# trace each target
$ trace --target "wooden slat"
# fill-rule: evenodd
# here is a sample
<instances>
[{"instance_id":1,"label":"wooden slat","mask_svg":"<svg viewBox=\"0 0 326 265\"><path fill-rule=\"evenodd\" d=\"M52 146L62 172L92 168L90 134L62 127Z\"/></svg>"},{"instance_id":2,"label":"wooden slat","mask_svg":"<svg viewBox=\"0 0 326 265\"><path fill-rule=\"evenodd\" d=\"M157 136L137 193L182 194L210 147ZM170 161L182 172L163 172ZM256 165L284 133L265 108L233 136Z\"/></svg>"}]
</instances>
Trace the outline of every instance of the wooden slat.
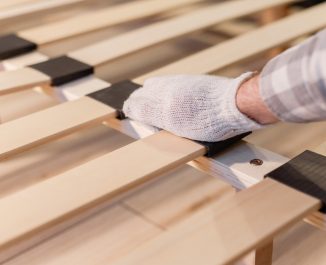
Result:
<instances>
[{"instance_id":1,"label":"wooden slat","mask_svg":"<svg viewBox=\"0 0 326 265\"><path fill-rule=\"evenodd\" d=\"M182 0L178 1L168 0L146 0L131 2L115 6L111 6L98 11L94 11L61 21L48 24L18 32L18 35L28 40L41 45L60 40L77 35L83 34L92 31L120 23L145 17L180 7L187 4L190 4L202 1L203 0Z\"/></svg>"},{"instance_id":2,"label":"wooden slat","mask_svg":"<svg viewBox=\"0 0 326 265\"><path fill-rule=\"evenodd\" d=\"M291 0L268 0L264 1L246 0L234 0L234 1L213 5L215 6L205 7L191 13L183 15L136 30L124 34L85 48L69 53L68 56L95 67L114 59L140 50L155 44L161 43L208 27L223 21L251 13L278 4L292 2ZM10 80L6 75L9 73L0 73L0 80L7 80L0 83L0 95L10 93L22 87L21 82L16 81L21 78L21 73L12 71ZM32 87L36 85L35 79L26 79L24 82L24 88Z\"/></svg>"},{"instance_id":3,"label":"wooden slat","mask_svg":"<svg viewBox=\"0 0 326 265\"><path fill-rule=\"evenodd\" d=\"M326 4L322 4L296 14L287 17L271 24L267 25L243 35L224 42L213 47L188 57L187 59L181 60L147 74L136 80L141 83L147 78L151 76L169 74L186 73L190 74L207 73L217 70L217 64L224 66L226 66L242 59L245 59L253 55L290 41L302 35L316 31L326 26L326 20L323 15L326 11ZM308 23L300 23L305 20ZM205 56L206 60L200 60ZM216 54L216 56L212 56L212 54Z\"/></svg>"},{"instance_id":4,"label":"wooden slat","mask_svg":"<svg viewBox=\"0 0 326 265\"><path fill-rule=\"evenodd\" d=\"M12 93L24 90L31 87L30 84L34 84L31 86L46 86L51 84L51 82L50 77L38 71L31 68L24 68L13 71L4 72L0 73L1 86L0 90L0 96L5 94ZM15 83L15 85L14 86L11 84Z\"/></svg>"},{"instance_id":5,"label":"wooden slat","mask_svg":"<svg viewBox=\"0 0 326 265\"><path fill-rule=\"evenodd\" d=\"M85 2L90 0L44 0L34 3L29 3L23 4L2 10L0 10L0 22L3 22L9 19L15 18L26 15L30 15L39 12L63 7L81 3Z\"/></svg>"},{"instance_id":6,"label":"wooden slat","mask_svg":"<svg viewBox=\"0 0 326 265\"><path fill-rule=\"evenodd\" d=\"M48 231L30 242L30 247L25 249L17 255L8 256L8 260L0 263L6 265L31 264L35 265L74 264L84 265L95 264L103 264L113 263L117 258L126 254L133 249L161 233L161 229L153 224L151 224L122 205L118 204L112 205L106 203L94 209L72 221L68 222L52 231ZM1 252L0 260L7 260L3 256ZM15 250L18 250L16 246Z\"/></svg>"},{"instance_id":7,"label":"wooden slat","mask_svg":"<svg viewBox=\"0 0 326 265\"><path fill-rule=\"evenodd\" d=\"M57 104L57 101L51 97L41 92L33 90L28 90L17 93L13 93L5 96L0 97L0 124L38 111L51 107Z\"/></svg>"},{"instance_id":8,"label":"wooden slat","mask_svg":"<svg viewBox=\"0 0 326 265\"><path fill-rule=\"evenodd\" d=\"M9 247L17 240L50 226L61 219L93 205L116 194L176 167L204 154L206 148L189 140L179 138L165 132L162 132L142 140L135 142L115 151L69 171L4 198L0 202L0 211L3 215L0 228L0 250Z\"/></svg>"},{"instance_id":9,"label":"wooden slat","mask_svg":"<svg viewBox=\"0 0 326 265\"><path fill-rule=\"evenodd\" d=\"M28 143L31 143L31 137L33 134L33 141L38 144L45 142L49 139L53 140L59 137L62 137L62 125L70 129L66 131L66 135L87 127L101 123L105 119L111 118L116 116L116 111L108 106L95 101L93 99L86 97L81 98L81 99L52 107L21 119L18 119L13 122L6 123L1 125L0 139L9 137L11 141L3 141L1 145L2 153L0 158L5 158L8 152L12 153L21 149L22 144L25 150L31 147ZM34 130L33 133L24 130L27 123ZM84 108L86 106L90 109L84 114L80 116L80 110ZM47 118L58 115L61 117L60 121L56 121ZM40 127L38 121L44 121ZM98 119L94 119L94 117L98 117Z\"/></svg>"},{"instance_id":10,"label":"wooden slat","mask_svg":"<svg viewBox=\"0 0 326 265\"><path fill-rule=\"evenodd\" d=\"M138 30L122 35L110 40L104 41L94 45L69 53L71 57L94 66L100 65L110 60L116 59L122 56L148 47L152 45L173 39L214 25L223 21L253 13L275 5L285 4L294 1L278 0L276 1L235 0L217 4L213 6L205 7L191 13L180 16L166 21L160 22Z\"/></svg>"},{"instance_id":11,"label":"wooden slat","mask_svg":"<svg viewBox=\"0 0 326 265\"><path fill-rule=\"evenodd\" d=\"M114 264L118 265L135 265L140 264L144 265L149 264L153 265L168 264L183 264L196 265L200 264L211 265L222 265L231 264L253 249L270 241L273 237L300 220L308 214L314 211L320 207L320 202L315 199L278 183L272 180L267 179L251 188L240 192L221 204L217 204L213 212L210 208L211 218L207 218L207 211L203 219L203 214L197 214L148 243L141 246L122 259Z\"/></svg>"},{"instance_id":12,"label":"wooden slat","mask_svg":"<svg viewBox=\"0 0 326 265\"><path fill-rule=\"evenodd\" d=\"M326 3L320 7L305 11L300 14L289 17L277 22L276 26L269 25L233 39L179 61L173 64L136 79L136 83L141 83L149 76L167 73L187 72L196 73L204 73L221 68L231 63L248 57L270 47L276 46L284 41L301 35L319 28L324 24L326 25L326 21L323 17L320 20L320 16L314 20L308 20L312 23L307 22L305 27L297 27L297 22L310 17L320 15L320 10L326 11ZM11 147L0 147L0 157L23 149L27 146L31 147L41 141L44 142L40 133L37 138L17 136L15 143L9 139L5 141L10 143ZM41 119L30 117L22 118L19 122L25 125L19 125L24 127L24 131L28 131L31 124L39 124L43 123ZM14 130L17 126L18 121L14 121L6 125L6 133L2 135L1 131L2 127L0 125L0 132L3 137L9 137L14 134ZM47 139L52 139L48 136L52 134L58 137L59 133L58 130L51 133L51 127L43 129L47 131L44 134ZM76 123L72 125L67 124L61 126L61 132L64 136ZM54 115L43 119L48 120L62 119L60 115ZM287 37L286 31L292 32L291 38ZM262 39L262 41L252 43L252 39ZM275 34L282 29L284 34ZM81 111L88 106L84 105L85 107L80 107ZM239 49L239 47L246 47L246 49ZM97 121L99 117L94 116ZM220 60L216 60L217 56ZM27 118L29 122L25 121ZM0 78L1 81L1 73Z\"/></svg>"},{"instance_id":13,"label":"wooden slat","mask_svg":"<svg viewBox=\"0 0 326 265\"><path fill-rule=\"evenodd\" d=\"M34 240L35 247L30 247L26 252L19 255L15 255L12 260L4 264L9 265L19 264L25 260L27 260L34 265L40 264L65 263L70 262L71 264L88 265L90 262L98 264L106 264L113 261L112 256L116 258L131 250L129 242L135 241L136 235L143 234L141 223L137 224L139 226L127 226L122 224L130 223L135 218L122 218L123 214L116 212L109 217L122 225L121 229L110 222L100 222L100 216L106 216L106 212L110 212L110 208L105 206L115 203L105 202L104 206L98 206L82 215L60 224L60 229L55 229L56 233L48 240L40 235L36 238L43 238L43 243L37 246L37 240ZM147 216L144 218L146 211L138 211L122 202L118 199L116 204L121 205L139 216L160 228L163 221L164 220L170 224L162 229L168 229L177 222L186 218L190 215L206 205L209 205L211 201L223 199L234 194L231 188L227 185L213 178L188 167L184 166L173 172L163 175L156 180L142 187L138 190L132 190L130 194L139 194L142 198L146 197L151 200L160 201L155 207L158 212L161 208L160 218L151 219ZM110 245L117 246L112 241L116 241L121 242L121 249L126 250L122 254L118 248L112 253L106 244L111 241ZM50 237L53 228L44 232L45 236ZM120 236L123 234L129 235L120 239L115 239L114 235ZM157 193L148 193L148 190L154 189ZM101 237L101 232L106 236ZM88 239L84 241L86 234ZM85 227L85 223L90 224ZM71 227L73 223L77 224ZM191 192L187 191L191 188ZM16 245L13 249L17 249ZM69 247L69 251L65 250Z\"/></svg>"},{"instance_id":14,"label":"wooden slat","mask_svg":"<svg viewBox=\"0 0 326 265\"><path fill-rule=\"evenodd\" d=\"M169 229L177 223L185 218L192 215L193 213L217 200L220 201L233 195L235 191L231 186L215 178L197 170L189 166L183 166L179 168L163 175L156 180L147 182L138 189L132 191L130 195L123 199L123 203L133 210L142 214L146 219L159 225L165 229Z\"/></svg>"},{"instance_id":15,"label":"wooden slat","mask_svg":"<svg viewBox=\"0 0 326 265\"><path fill-rule=\"evenodd\" d=\"M10 7L18 5L27 3L31 3L39 1L40 0L2 0L0 3L0 7L1 9Z\"/></svg>"}]
</instances>

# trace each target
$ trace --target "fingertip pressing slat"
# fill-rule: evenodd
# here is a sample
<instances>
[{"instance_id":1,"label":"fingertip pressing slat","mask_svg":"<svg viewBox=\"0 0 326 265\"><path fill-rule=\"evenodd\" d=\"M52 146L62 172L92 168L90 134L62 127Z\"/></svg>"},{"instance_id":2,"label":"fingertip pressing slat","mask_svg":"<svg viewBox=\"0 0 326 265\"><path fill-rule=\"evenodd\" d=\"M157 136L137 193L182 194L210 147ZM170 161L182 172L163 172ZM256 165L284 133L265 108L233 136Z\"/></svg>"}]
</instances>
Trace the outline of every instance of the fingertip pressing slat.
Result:
<instances>
[{"instance_id":1,"label":"fingertip pressing slat","mask_svg":"<svg viewBox=\"0 0 326 265\"><path fill-rule=\"evenodd\" d=\"M51 82L50 77L34 69L27 67L28 68L19 69L15 71L11 71L5 72L0 73L0 96L3 95L15 92L36 86L41 86L50 85Z\"/></svg>"}]
</instances>

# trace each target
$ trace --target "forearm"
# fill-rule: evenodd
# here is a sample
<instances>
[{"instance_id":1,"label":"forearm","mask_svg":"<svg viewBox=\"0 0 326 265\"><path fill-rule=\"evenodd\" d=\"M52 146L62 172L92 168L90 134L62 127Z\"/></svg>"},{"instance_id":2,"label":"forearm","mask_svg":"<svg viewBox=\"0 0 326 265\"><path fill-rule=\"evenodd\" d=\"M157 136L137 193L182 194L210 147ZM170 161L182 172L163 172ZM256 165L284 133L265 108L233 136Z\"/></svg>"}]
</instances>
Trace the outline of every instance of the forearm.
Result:
<instances>
[{"instance_id":1,"label":"forearm","mask_svg":"<svg viewBox=\"0 0 326 265\"><path fill-rule=\"evenodd\" d=\"M237 93L236 100L236 104L239 110L244 114L250 118L261 124L271 124L277 122L278 120L276 117L267 107L260 95L260 89L259 85L260 77L261 76L257 75L243 83L239 88Z\"/></svg>"},{"instance_id":2,"label":"forearm","mask_svg":"<svg viewBox=\"0 0 326 265\"><path fill-rule=\"evenodd\" d=\"M288 50L267 63L260 75L256 76L242 84L239 89L236 100L239 110L251 118L262 124L269 124L281 120L291 122L306 122L326 119L326 31L324 30L301 45Z\"/></svg>"}]
</instances>

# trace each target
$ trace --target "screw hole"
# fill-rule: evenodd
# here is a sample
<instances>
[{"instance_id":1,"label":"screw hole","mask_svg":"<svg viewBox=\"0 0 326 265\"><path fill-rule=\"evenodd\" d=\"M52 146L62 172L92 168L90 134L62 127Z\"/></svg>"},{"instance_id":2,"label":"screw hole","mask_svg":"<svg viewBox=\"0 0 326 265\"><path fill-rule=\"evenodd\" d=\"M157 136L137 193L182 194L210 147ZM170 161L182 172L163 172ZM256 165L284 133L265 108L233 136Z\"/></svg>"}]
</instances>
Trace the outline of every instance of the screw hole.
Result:
<instances>
[{"instance_id":1,"label":"screw hole","mask_svg":"<svg viewBox=\"0 0 326 265\"><path fill-rule=\"evenodd\" d=\"M255 166L259 166L263 164L263 161L260 159L252 159L250 162L250 164Z\"/></svg>"}]
</instances>

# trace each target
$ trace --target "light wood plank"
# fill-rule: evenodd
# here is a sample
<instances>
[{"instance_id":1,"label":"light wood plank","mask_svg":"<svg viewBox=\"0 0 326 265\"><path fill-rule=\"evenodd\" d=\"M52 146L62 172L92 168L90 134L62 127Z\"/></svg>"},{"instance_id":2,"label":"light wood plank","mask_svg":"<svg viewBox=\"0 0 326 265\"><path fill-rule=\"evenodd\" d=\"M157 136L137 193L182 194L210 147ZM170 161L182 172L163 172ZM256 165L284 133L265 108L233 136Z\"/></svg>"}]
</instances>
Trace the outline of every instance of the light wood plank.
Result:
<instances>
[{"instance_id":1,"label":"light wood plank","mask_svg":"<svg viewBox=\"0 0 326 265\"><path fill-rule=\"evenodd\" d=\"M31 243L31 247L19 255L13 256L9 261L0 264L11 265L15 265L24 264L35 265L76 264L82 265L97 264L103 264L113 263L119 257L124 255L141 244L151 239L161 233L161 229L138 216L119 204L113 205L107 203L86 214L71 222L63 225L55 231L47 232L44 237L42 244L37 244L38 238L34 239L34 247ZM48 236L52 233L52 237Z\"/></svg>"},{"instance_id":2,"label":"light wood plank","mask_svg":"<svg viewBox=\"0 0 326 265\"><path fill-rule=\"evenodd\" d=\"M238 61L267 50L276 46L290 41L302 35L316 31L326 26L326 21L323 16L326 11L326 4L322 4L317 6L287 17L271 24L262 27L230 40L222 43L198 53L159 69L149 73L136 80L141 83L150 76L169 74L186 73L190 74L209 73L215 71L219 67L223 66L224 67ZM307 21L307 23L301 23L303 21ZM258 39L261 41L252 41ZM201 58L207 58L204 60Z\"/></svg>"},{"instance_id":3,"label":"light wood plank","mask_svg":"<svg viewBox=\"0 0 326 265\"><path fill-rule=\"evenodd\" d=\"M186 5L202 1L203 0L181 0L177 1L169 0L146 0L142 1L136 1L123 4L116 6L111 6L98 11L94 11L61 21L48 24L18 32L18 35L39 45L43 45L52 42L60 40L77 35L86 33L113 25L149 16L156 14Z\"/></svg>"},{"instance_id":4,"label":"light wood plank","mask_svg":"<svg viewBox=\"0 0 326 265\"><path fill-rule=\"evenodd\" d=\"M2 0L0 3L0 7L1 9L10 7L26 3L31 3L39 1L40 0Z\"/></svg>"},{"instance_id":5,"label":"light wood plank","mask_svg":"<svg viewBox=\"0 0 326 265\"><path fill-rule=\"evenodd\" d=\"M45 0L34 3L30 3L22 4L21 5L16 7L14 5L13 7L2 10L0 10L0 22L3 22L10 19L15 18L26 15L30 15L38 12L50 10L52 9L55 10L56 8L67 7L72 5L81 3L90 0Z\"/></svg>"},{"instance_id":6,"label":"light wood plank","mask_svg":"<svg viewBox=\"0 0 326 265\"><path fill-rule=\"evenodd\" d=\"M17 93L13 93L5 96L0 96L0 124L7 122L26 115L51 107L57 104L57 101L41 92L33 90L22 91Z\"/></svg>"},{"instance_id":7,"label":"light wood plank","mask_svg":"<svg viewBox=\"0 0 326 265\"><path fill-rule=\"evenodd\" d=\"M146 243L120 260L116 265L139 264L145 265L148 264L154 265L167 264L190 264L221 265L231 264L256 247L264 244L270 240L275 236L307 215L320 207L320 201L301 193L295 191L270 179L266 179L261 183L239 193L215 207L214 212L210 206L211 218L207 218L207 212L203 213L198 213L155 239L151 242ZM206 218L202 218L204 214Z\"/></svg>"},{"instance_id":8,"label":"light wood plank","mask_svg":"<svg viewBox=\"0 0 326 265\"><path fill-rule=\"evenodd\" d=\"M179 168L163 175L158 179L153 181L149 181L138 189L134 191L126 198L123 199L124 204L136 211L140 213L148 219L166 229L173 227L177 223L205 206L210 204L215 201L221 201L233 195L235 191L227 184L197 170L189 166L183 166Z\"/></svg>"},{"instance_id":9,"label":"light wood plank","mask_svg":"<svg viewBox=\"0 0 326 265\"><path fill-rule=\"evenodd\" d=\"M0 249L4 249L15 243L16 241L52 225L65 217L70 216L101 201L124 191L147 180L185 163L205 153L205 148L197 143L171 135L165 132L161 132L157 134L131 144L55 177L3 198L0 202L0 210L5 218L1 220L0 233ZM76 190L78 186L78 191L71 197L71 192Z\"/></svg>"},{"instance_id":10,"label":"light wood plank","mask_svg":"<svg viewBox=\"0 0 326 265\"><path fill-rule=\"evenodd\" d=\"M271 6L288 3L293 1L279 0L275 1L265 0L267 1L244 0L234 0L223 3L219 3L212 6L202 8L190 13L165 21L156 23L152 25L119 36L79 50L69 53L69 56L86 63L95 66L100 65L106 62L148 47L152 45L164 42L214 25L223 21L242 16L265 9Z\"/></svg>"},{"instance_id":11,"label":"light wood plank","mask_svg":"<svg viewBox=\"0 0 326 265\"><path fill-rule=\"evenodd\" d=\"M3 141L0 148L1 150L1 154L0 158L5 158L10 154L14 154L24 146L24 150L31 148L30 142L34 142L38 144L64 136L62 133L62 126L67 127L66 134L69 134L87 127L99 124L104 120L116 116L116 111L108 106L100 103L88 97L84 97L80 99L56 106L47 109L24 117L1 125L0 138L10 138L10 141ZM32 128L34 128L33 135L29 132L24 130L27 123ZM84 114L80 116L80 110L84 108L87 105L88 111ZM57 121L47 118L58 115L61 119ZM42 121L42 125L39 127L39 121ZM31 136L34 139L31 141ZM96 119L93 117L99 117Z\"/></svg>"},{"instance_id":12,"label":"light wood plank","mask_svg":"<svg viewBox=\"0 0 326 265\"><path fill-rule=\"evenodd\" d=\"M51 83L50 77L36 70L27 67L13 71L4 72L0 72L0 78L1 82L0 89L0 96L24 90L32 87L39 86L43 86L50 85Z\"/></svg>"}]
</instances>

